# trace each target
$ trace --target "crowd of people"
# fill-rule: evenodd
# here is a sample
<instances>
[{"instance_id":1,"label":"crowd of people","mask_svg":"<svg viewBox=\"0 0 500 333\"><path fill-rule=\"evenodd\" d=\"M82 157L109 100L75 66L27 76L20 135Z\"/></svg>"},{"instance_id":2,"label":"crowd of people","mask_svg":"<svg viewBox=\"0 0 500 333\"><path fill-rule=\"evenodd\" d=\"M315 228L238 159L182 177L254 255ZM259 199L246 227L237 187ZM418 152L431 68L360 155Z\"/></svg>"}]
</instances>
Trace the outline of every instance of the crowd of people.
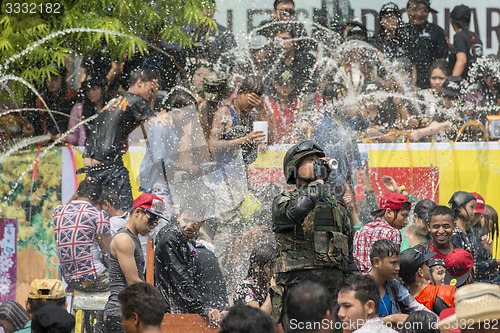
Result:
<instances>
[{"instance_id":1,"label":"crowd of people","mask_svg":"<svg viewBox=\"0 0 500 333\"><path fill-rule=\"evenodd\" d=\"M132 73L139 68L153 69L158 76L158 87L163 97L175 86L183 86L195 95L204 132L208 142L215 109L232 103L242 78L251 75L259 76L263 84L261 98L253 101L263 109L262 114L269 123L269 143L294 143L302 139L316 137L315 128L324 117L328 116L357 140L377 142L444 140L467 140L472 141L496 139L499 134L488 130L489 116L498 115L499 99L500 62L497 55L485 55L480 37L470 29L471 9L463 5L456 6L449 15L454 32L453 43L446 39L443 28L428 21L429 13L435 12L429 1L408 1L405 9L409 22L403 22L403 9L391 2L381 7L379 14L379 23L372 35L357 19L341 24L337 22L328 27L314 25L310 37L302 22L295 21L295 3L291 0L274 1L273 16L249 33L246 45L237 45L231 32L218 23L218 33L212 29L208 34L191 27L186 28L193 36L196 46L182 49L164 40L155 32L147 40L156 47L149 55L136 53L133 57L113 60L105 52L86 56L80 67L70 62L40 85L41 98L25 101L25 107L36 107L41 112L31 112L25 116L8 115L1 138L7 141L19 136L48 135L55 139L70 129L74 129L63 141L83 147L93 121L77 126L79 122L99 113L108 101L131 87ZM343 91L330 97L323 92L329 83ZM204 87L202 80L215 70L217 76ZM158 112L162 108L158 98ZM214 12L204 14L212 17Z\"/></svg>"},{"instance_id":2,"label":"crowd of people","mask_svg":"<svg viewBox=\"0 0 500 333\"><path fill-rule=\"evenodd\" d=\"M442 28L426 20L432 9L429 0L409 0L406 9L409 22L404 24L399 6L388 2L380 11L380 26L371 38L362 24L354 20L323 33L315 29L310 38L302 23L295 21L295 3L291 0L275 0L271 19L250 33L247 57L237 57L234 36L221 26L216 32L191 30L196 41L194 49L179 49L155 36L149 39L166 52L136 55L131 59L113 62L100 55L85 64L85 79L69 82L79 90L69 89L67 78L75 76L64 69L47 80L35 106L46 111L30 114L21 131L3 131L4 135L36 135L84 147L84 167L75 172L86 174L73 197L53 211L54 234L62 275L68 290L111 293L98 329L104 332L159 332L164 313L195 313L220 324L221 332L274 332L278 323L286 332L319 331L394 332L439 332L438 327L487 332L500 317L496 306L467 311L475 299L488 299L491 304L500 304L499 259L493 259L493 237L498 237L498 214L479 194L457 191L445 207L428 198L416 198L390 176L381 177L387 192L377 203L369 175L368 159L359 152L357 142L386 142L496 138L486 124L500 109L500 58L483 55L480 37L469 29L471 10L460 4L450 14L455 34L453 46L447 42ZM11 301L0 305L0 323L7 332L28 331L43 332L59 318L66 327L74 326L74 318L64 310L66 293L60 280L34 280L25 310ZM255 185L248 181L248 167L269 144L290 147L282 161L285 181ZM122 160L129 144L145 141L145 154L140 166L140 195L133 199L129 173ZM154 263L145 261L148 237L154 239ZM154 264L154 288L144 282L147 264ZM361 176L365 200L356 200L357 175ZM329 45L321 62L312 55L320 45ZM459 323L471 319L474 329ZM416 324L427 325L428 330L414 329Z\"/></svg>"}]
</instances>

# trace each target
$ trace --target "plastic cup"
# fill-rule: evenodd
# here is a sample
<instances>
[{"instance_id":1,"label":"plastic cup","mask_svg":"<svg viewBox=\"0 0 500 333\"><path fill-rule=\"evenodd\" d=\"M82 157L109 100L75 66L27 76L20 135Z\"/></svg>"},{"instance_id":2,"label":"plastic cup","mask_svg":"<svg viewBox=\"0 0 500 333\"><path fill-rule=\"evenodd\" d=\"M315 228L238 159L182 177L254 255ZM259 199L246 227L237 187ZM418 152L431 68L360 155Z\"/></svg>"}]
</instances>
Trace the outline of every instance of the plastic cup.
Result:
<instances>
[{"instance_id":1,"label":"plastic cup","mask_svg":"<svg viewBox=\"0 0 500 333\"><path fill-rule=\"evenodd\" d=\"M254 121L253 124L253 130L256 131L260 131L264 133L265 135L264 141L267 145L268 141L268 122L266 121Z\"/></svg>"}]
</instances>

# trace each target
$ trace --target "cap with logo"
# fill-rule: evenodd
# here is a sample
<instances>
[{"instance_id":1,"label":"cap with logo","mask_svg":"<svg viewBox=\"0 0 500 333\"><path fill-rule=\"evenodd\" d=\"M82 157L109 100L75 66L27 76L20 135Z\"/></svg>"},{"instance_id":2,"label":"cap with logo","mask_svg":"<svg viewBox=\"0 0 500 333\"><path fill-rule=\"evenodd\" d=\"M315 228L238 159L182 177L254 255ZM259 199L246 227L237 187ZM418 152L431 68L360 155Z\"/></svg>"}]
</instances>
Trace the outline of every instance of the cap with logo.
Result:
<instances>
[{"instance_id":1,"label":"cap with logo","mask_svg":"<svg viewBox=\"0 0 500 333\"><path fill-rule=\"evenodd\" d=\"M160 198L152 194L147 193L143 193L134 200L133 207L136 208L142 208L166 220L169 220L162 215L165 210L165 206L164 201Z\"/></svg>"},{"instance_id":2,"label":"cap with logo","mask_svg":"<svg viewBox=\"0 0 500 333\"><path fill-rule=\"evenodd\" d=\"M436 258L432 258L427 261L429 267L440 266L445 266L444 259Z\"/></svg>"},{"instance_id":3,"label":"cap with logo","mask_svg":"<svg viewBox=\"0 0 500 333\"><path fill-rule=\"evenodd\" d=\"M66 297L66 295L63 284L62 280L52 279L36 279L31 282L29 287L29 291L28 296L29 299L60 299Z\"/></svg>"},{"instance_id":4,"label":"cap with logo","mask_svg":"<svg viewBox=\"0 0 500 333\"><path fill-rule=\"evenodd\" d=\"M403 203L408 203L411 209L411 204L407 197L402 194L393 192L392 192L383 196L380 200L379 209L372 212L373 217L383 210L389 209L394 210L398 210L402 209L403 205Z\"/></svg>"},{"instance_id":5,"label":"cap with logo","mask_svg":"<svg viewBox=\"0 0 500 333\"><path fill-rule=\"evenodd\" d=\"M404 282L410 281L414 278L415 274L418 270L421 267L437 253L432 252L425 254L413 248L409 248L401 252L400 263L400 268L399 275Z\"/></svg>"},{"instance_id":6,"label":"cap with logo","mask_svg":"<svg viewBox=\"0 0 500 333\"><path fill-rule=\"evenodd\" d=\"M454 286L458 288L464 284L470 275L474 262L473 256L467 251L462 249L456 249L451 252L447 254L444 260L446 271L444 282L447 284Z\"/></svg>"},{"instance_id":7,"label":"cap with logo","mask_svg":"<svg viewBox=\"0 0 500 333\"><path fill-rule=\"evenodd\" d=\"M475 197L477 202L476 207L476 212L481 214L488 215L489 215L487 211L484 210L485 204L484 198L479 194L475 192L470 193Z\"/></svg>"},{"instance_id":8,"label":"cap with logo","mask_svg":"<svg viewBox=\"0 0 500 333\"><path fill-rule=\"evenodd\" d=\"M454 7L450 14L451 19L455 21L466 22L470 22L471 18L471 11L469 7L464 5L460 5Z\"/></svg>"}]
</instances>

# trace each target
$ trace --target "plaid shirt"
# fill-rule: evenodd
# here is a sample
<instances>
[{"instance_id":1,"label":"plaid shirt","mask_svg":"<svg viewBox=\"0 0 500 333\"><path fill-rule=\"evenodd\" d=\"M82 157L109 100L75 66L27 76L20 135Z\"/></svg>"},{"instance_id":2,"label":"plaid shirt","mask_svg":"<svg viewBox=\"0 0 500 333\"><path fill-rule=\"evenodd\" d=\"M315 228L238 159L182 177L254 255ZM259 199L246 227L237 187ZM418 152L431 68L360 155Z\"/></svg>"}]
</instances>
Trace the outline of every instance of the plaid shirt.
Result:
<instances>
[{"instance_id":1,"label":"plaid shirt","mask_svg":"<svg viewBox=\"0 0 500 333\"><path fill-rule=\"evenodd\" d=\"M401 232L392 226L382 218L377 218L376 220L364 226L359 230L356 233L354 237L354 250L353 254L356 259L356 263L360 272L367 273L371 267L370 256L371 248L374 242L381 239L388 239L400 246L402 241Z\"/></svg>"}]
</instances>

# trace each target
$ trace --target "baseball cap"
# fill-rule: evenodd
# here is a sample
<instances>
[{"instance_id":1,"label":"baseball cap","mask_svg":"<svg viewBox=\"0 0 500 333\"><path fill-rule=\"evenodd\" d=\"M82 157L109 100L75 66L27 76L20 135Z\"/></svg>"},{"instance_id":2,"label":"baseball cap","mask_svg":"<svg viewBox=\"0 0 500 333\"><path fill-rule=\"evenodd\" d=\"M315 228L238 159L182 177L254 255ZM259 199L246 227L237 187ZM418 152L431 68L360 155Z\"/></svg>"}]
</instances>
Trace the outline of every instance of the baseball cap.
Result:
<instances>
[{"instance_id":1,"label":"baseball cap","mask_svg":"<svg viewBox=\"0 0 500 333\"><path fill-rule=\"evenodd\" d=\"M169 220L161 215L165 211L165 206L164 201L160 198L154 195L147 193L143 193L134 200L133 207L136 208L142 208L168 221Z\"/></svg>"},{"instance_id":2,"label":"baseball cap","mask_svg":"<svg viewBox=\"0 0 500 333\"><path fill-rule=\"evenodd\" d=\"M31 282L29 287L29 291L28 296L29 299L60 299L66 297L66 295L62 281L55 279L36 279Z\"/></svg>"},{"instance_id":3,"label":"baseball cap","mask_svg":"<svg viewBox=\"0 0 500 333\"><path fill-rule=\"evenodd\" d=\"M450 14L451 19L455 21L468 22L470 22L471 16L471 11L469 7L464 5L460 5L454 7Z\"/></svg>"},{"instance_id":4,"label":"baseball cap","mask_svg":"<svg viewBox=\"0 0 500 333\"><path fill-rule=\"evenodd\" d=\"M456 322L455 308L446 308L441 311L439 315L439 319L440 319L438 326L440 328L446 328L446 332L447 331L454 333L460 333L461 331L460 327Z\"/></svg>"},{"instance_id":5,"label":"baseball cap","mask_svg":"<svg viewBox=\"0 0 500 333\"><path fill-rule=\"evenodd\" d=\"M476 207L476 212L481 214L488 215L489 215L487 211L484 210L485 204L484 198L479 194L475 192L470 193L475 197L477 202Z\"/></svg>"},{"instance_id":6,"label":"baseball cap","mask_svg":"<svg viewBox=\"0 0 500 333\"><path fill-rule=\"evenodd\" d=\"M444 259L436 258L432 258L427 261L429 267L440 266L445 266Z\"/></svg>"},{"instance_id":7,"label":"baseball cap","mask_svg":"<svg viewBox=\"0 0 500 333\"><path fill-rule=\"evenodd\" d=\"M426 6L430 12L434 13L438 13L439 12L432 8L431 7L430 0L409 0L407 4L407 6L411 3L421 3L425 5L427 5Z\"/></svg>"},{"instance_id":8,"label":"baseball cap","mask_svg":"<svg viewBox=\"0 0 500 333\"><path fill-rule=\"evenodd\" d=\"M401 252L400 263L400 268L399 275L403 282L411 281L417 271L421 267L430 259L437 253L433 252L425 254L413 248L409 248Z\"/></svg>"},{"instance_id":9,"label":"baseball cap","mask_svg":"<svg viewBox=\"0 0 500 333\"><path fill-rule=\"evenodd\" d=\"M471 254L465 250L461 249L456 249L451 252L447 254L444 260L446 269L445 279L444 280L445 284L454 286L458 288L464 284L468 278L471 272L474 262L474 260Z\"/></svg>"},{"instance_id":10,"label":"baseball cap","mask_svg":"<svg viewBox=\"0 0 500 333\"><path fill-rule=\"evenodd\" d=\"M461 77L457 76L449 76L445 81L441 90L443 96L451 97L454 98L460 96L460 86L462 79Z\"/></svg>"},{"instance_id":11,"label":"baseball cap","mask_svg":"<svg viewBox=\"0 0 500 333\"><path fill-rule=\"evenodd\" d=\"M394 2L390 2L385 4L384 4L380 10L379 15L381 17L382 17L388 14L394 13L398 15L399 16L401 15L400 10L397 4L393 3Z\"/></svg>"},{"instance_id":12,"label":"baseball cap","mask_svg":"<svg viewBox=\"0 0 500 333\"><path fill-rule=\"evenodd\" d=\"M411 208L411 204L409 200L404 195L399 193L392 192L383 196L380 200L379 209L372 212L373 217L383 210L389 209L396 210L402 209L403 205L404 202L408 203Z\"/></svg>"}]
</instances>

